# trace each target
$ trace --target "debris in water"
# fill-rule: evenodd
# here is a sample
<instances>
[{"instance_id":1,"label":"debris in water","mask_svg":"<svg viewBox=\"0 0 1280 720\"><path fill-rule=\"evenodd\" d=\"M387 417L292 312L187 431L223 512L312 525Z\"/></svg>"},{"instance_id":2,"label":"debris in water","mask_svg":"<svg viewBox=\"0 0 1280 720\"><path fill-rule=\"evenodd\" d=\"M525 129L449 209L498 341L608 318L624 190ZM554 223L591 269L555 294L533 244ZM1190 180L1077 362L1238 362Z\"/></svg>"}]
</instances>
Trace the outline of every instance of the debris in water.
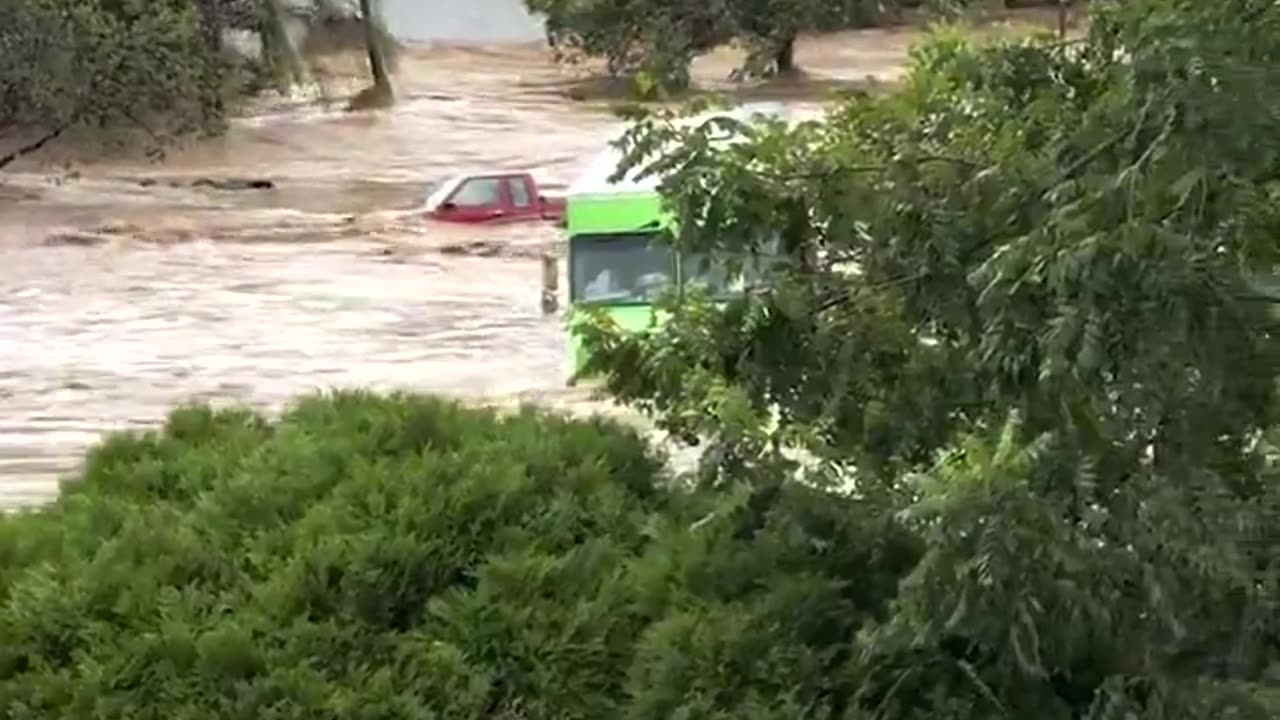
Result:
<instances>
[{"instance_id":1,"label":"debris in water","mask_svg":"<svg viewBox=\"0 0 1280 720\"><path fill-rule=\"evenodd\" d=\"M494 257L500 255L506 248L505 243L501 243L490 240L474 240L443 245L439 248L439 252L446 255L460 255L476 257Z\"/></svg>"},{"instance_id":2,"label":"debris in water","mask_svg":"<svg viewBox=\"0 0 1280 720\"><path fill-rule=\"evenodd\" d=\"M269 179L245 178L233 178L219 179L203 177L191 182L191 187L209 187L221 190L273 189L275 185L273 181Z\"/></svg>"},{"instance_id":3,"label":"debris in water","mask_svg":"<svg viewBox=\"0 0 1280 720\"><path fill-rule=\"evenodd\" d=\"M87 247L103 245L113 242L116 238L108 234L97 232L74 230L60 230L47 235L41 244L47 246L74 246Z\"/></svg>"}]
</instances>

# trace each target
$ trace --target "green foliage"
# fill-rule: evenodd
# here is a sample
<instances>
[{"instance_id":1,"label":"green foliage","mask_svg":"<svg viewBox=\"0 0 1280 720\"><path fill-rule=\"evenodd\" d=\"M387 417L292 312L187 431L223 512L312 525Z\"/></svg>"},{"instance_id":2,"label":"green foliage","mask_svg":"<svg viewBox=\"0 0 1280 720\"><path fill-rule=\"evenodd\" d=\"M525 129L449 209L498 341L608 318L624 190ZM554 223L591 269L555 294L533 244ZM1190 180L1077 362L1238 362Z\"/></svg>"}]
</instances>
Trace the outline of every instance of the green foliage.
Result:
<instances>
[{"instance_id":1,"label":"green foliage","mask_svg":"<svg viewBox=\"0 0 1280 720\"><path fill-rule=\"evenodd\" d=\"M664 89L682 89L689 84L689 64L697 56L729 39L724 0L525 0L529 10L544 15L548 40L560 60L577 60L581 55L604 58L610 74L635 76Z\"/></svg>"},{"instance_id":2,"label":"green foliage","mask_svg":"<svg viewBox=\"0 0 1280 720\"><path fill-rule=\"evenodd\" d=\"M142 131L156 150L182 135L221 129L224 118L225 65L202 34L195 5L185 0L8 0L0 10L0 132L13 128L38 134L58 134L73 127L91 128L107 139L119 138L119 130Z\"/></svg>"},{"instance_id":3,"label":"green foliage","mask_svg":"<svg viewBox=\"0 0 1280 720\"><path fill-rule=\"evenodd\" d=\"M794 70L794 44L798 35L804 32L823 31L875 26L894 19L895 12L908 3L861 0L731 0L728 4L729 21L736 37L743 42L750 52L740 74L751 76L764 76Z\"/></svg>"},{"instance_id":4,"label":"green foliage","mask_svg":"<svg viewBox=\"0 0 1280 720\"><path fill-rule=\"evenodd\" d=\"M690 295L667 304L672 320L660 331L625 337L598 323L587 331L595 365L615 396L649 409L668 430L710 441L709 474L755 481L760 495L780 483L786 446L799 446L818 459L813 478L841 477L867 496L884 497L927 547L882 624L865 632L854 672L864 716L894 718L1129 718L1273 717L1280 616L1276 558L1280 557L1276 387L1280 358L1276 306L1280 91L1280 9L1264 0L1094 2L1090 35L1080 43L1005 42L978 47L957 34L943 34L916 51L905 85L884 97L852 97L820 120L791 127L718 121L688 131L659 114L640 121L624 143L628 162L663 175L663 194L682 220L678 246L738 258L761 249L754 240L781 233L782 256L761 288L721 308ZM712 143L728 129L738 142Z\"/></svg>"},{"instance_id":5,"label":"green foliage","mask_svg":"<svg viewBox=\"0 0 1280 720\"><path fill-rule=\"evenodd\" d=\"M750 53L740 73L759 76L792 69L794 42L800 32L867 26L881 22L900 3L871 0L524 0L527 8L545 17L548 40L561 59L576 59L581 56L605 58L610 74L642 78L642 90L684 90L689 84L689 64L699 55L736 38L746 45Z\"/></svg>"},{"instance_id":6,"label":"green foliage","mask_svg":"<svg viewBox=\"0 0 1280 720\"><path fill-rule=\"evenodd\" d=\"M244 410L176 409L161 432L111 438L90 453L83 477L48 511L0 520L0 706L10 718L613 718L728 717L810 718L832 713L848 695L849 640L884 612L899 578L919 557L913 538L864 503L789 487L765 508L742 492L700 493L669 485L643 439L604 422L571 421L526 411L506 418L428 398L339 393L300 399L275 423Z\"/></svg>"}]
</instances>

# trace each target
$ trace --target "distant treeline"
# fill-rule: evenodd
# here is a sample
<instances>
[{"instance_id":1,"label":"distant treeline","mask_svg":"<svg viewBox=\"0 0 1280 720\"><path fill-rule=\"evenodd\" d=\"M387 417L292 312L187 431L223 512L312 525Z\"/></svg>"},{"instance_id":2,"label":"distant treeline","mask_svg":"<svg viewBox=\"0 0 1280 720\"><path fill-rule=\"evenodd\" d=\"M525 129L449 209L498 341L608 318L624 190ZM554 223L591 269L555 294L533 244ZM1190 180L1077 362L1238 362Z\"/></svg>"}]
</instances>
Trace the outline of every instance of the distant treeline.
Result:
<instances>
[{"instance_id":1,"label":"distant treeline","mask_svg":"<svg viewBox=\"0 0 1280 720\"><path fill-rule=\"evenodd\" d=\"M749 51L738 77L762 77L795 72L795 41L800 34L903 23L909 13L947 14L982 4L983 0L525 0L527 9L545 16L548 41L562 59L572 61L585 56L604 59L611 74L641 79L640 86L657 92L682 89L688 85L690 62L699 55L728 42L740 42ZM1056 0L1002 0L1005 8L1058 4Z\"/></svg>"}]
</instances>

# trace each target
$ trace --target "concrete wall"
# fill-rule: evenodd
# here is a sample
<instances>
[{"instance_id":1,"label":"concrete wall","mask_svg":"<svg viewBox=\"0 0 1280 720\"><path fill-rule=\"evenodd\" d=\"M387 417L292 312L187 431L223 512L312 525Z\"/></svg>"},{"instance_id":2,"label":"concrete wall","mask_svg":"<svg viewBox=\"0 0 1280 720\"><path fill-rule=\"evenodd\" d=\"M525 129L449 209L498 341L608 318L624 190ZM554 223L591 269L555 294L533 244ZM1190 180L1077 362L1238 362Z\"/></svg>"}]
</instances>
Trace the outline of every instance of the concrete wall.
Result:
<instances>
[{"instance_id":1,"label":"concrete wall","mask_svg":"<svg viewBox=\"0 0 1280 720\"><path fill-rule=\"evenodd\" d=\"M512 42L532 42L544 39L542 24L525 10L522 0L381 0L383 14L389 30L405 41L416 42L438 41L482 44Z\"/></svg>"},{"instance_id":2,"label":"concrete wall","mask_svg":"<svg viewBox=\"0 0 1280 720\"><path fill-rule=\"evenodd\" d=\"M545 39L541 22L525 10L522 0L381 0L384 19L389 30L405 42L440 42L484 44L522 42L539 42ZM313 0L282 0L287 13L286 31L295 46L300 48L307 34L307 24L296 15L312 7ZM245 55L256 57L261 54L261 41L255 32L242 29L230 29L224 32L224 43ZM329 0L338 6L348 6L354 13L358 0ZM232 6L242 0L223 0Z\"/></svg>"}]
</instances>

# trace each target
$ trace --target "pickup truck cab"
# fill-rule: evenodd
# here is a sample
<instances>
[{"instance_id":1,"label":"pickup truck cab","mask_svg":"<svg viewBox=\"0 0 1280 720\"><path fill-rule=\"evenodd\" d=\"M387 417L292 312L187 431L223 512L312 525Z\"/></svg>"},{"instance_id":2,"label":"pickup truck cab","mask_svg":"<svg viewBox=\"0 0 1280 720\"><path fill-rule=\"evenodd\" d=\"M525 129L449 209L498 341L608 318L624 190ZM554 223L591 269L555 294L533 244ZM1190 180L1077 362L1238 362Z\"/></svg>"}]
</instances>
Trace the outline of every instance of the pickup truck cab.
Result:
<instances>
[{"instance_id":1,"label":"pickup truck cab","mask_svg":"<svg viewBox=\"0 0 1280 720\"><path fill-rule=\"evenodd\" d=\"M539 185L531 172L495 172L457 175L446 180L429 195L424 206L425 214L432 219L447 222L471 224L507 223L531 221L563 222L566 202L563 197L550 197Z\"/></svg>"}]
</instances>

